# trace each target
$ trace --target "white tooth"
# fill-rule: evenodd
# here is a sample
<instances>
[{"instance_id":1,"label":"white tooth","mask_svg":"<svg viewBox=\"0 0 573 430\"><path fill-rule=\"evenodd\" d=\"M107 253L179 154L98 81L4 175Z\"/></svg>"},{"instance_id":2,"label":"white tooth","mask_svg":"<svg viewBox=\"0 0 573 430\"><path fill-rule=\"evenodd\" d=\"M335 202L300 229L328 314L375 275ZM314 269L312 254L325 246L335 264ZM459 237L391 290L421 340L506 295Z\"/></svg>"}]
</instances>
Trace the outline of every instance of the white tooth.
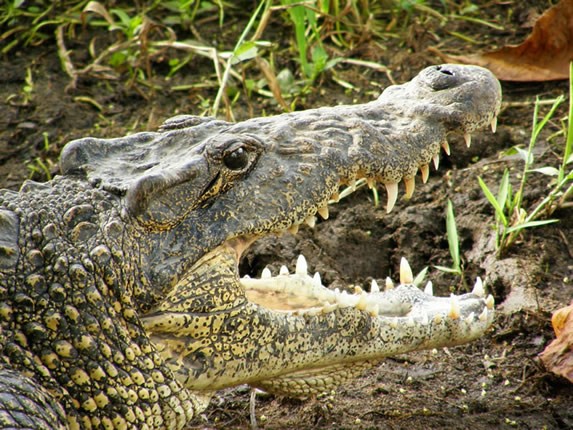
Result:
<instances>
[{"instance_id":1,"label":"white tooth","mask_svg":"<svg viewBox=\"0 0 573 430\"><path fill-rule=\"evenodd\" d=\"M354 294L361 294L363 293L363 289L359 286L357 285L355 286L354 287Z\"/></svg>"},{"instance_id":2,"label":"white tooth","mask_svg":"<svg viewBox=\"0 0 573 430\"><path fill-rule=\"evenodd\" d=\"M299 224L292 224L288 229L289 232L294 235L298 233L299 228Z\"/></svg>"},{"instance_id":3,"label":"white tooth","mask_svg":"<svg viewBox=\"0 0 573 430\"><path fill-rule=\"evenodd\" d=\"M471 135L468 133L464 133L464 138L467 148L470 148L471 146Z\"/></svg>"},{"instance_id":4,"label":"white tooth","mask_svg":"<svg viewBox=\"0 0 573 430\"><path fill-rule=\"evenodd\" d=\"M354 306L358 303L359 297L353 296L349 294L345 291L343 291L338 298L338 303L346 307Z\"/></svg>"},{"instance_id":5,"label":"white tooth","mask_svg":"<svg viewBox=\"0 0 573 430\"><path fill-rule=\"evenodd\" d=\"M398 319L396 318L391 318L389 321L389 323L390 327L395 329L398 328Z\"/></svg>"},{"instance_id":6,"label":"white tooth","mask_svg":"<svg viewBox=\"0 0 573 430\"><path fill-rule=\"evenodd\" d=\"M424 312L422 316L421 324L425 326L426 325L428 325L429 321L429 319L428 314Z\"/></svg>"},{"instance_id":7,"label":"white tooth","mask_svg":"<svg viewBox=\"0 0 573 430\"><path fill-rule=\"evenodd\" d=\"M440 324L442 322L442 318L441 314L436 314L433 319L433 322L436 324Z\"/></svg>"},{"instance_id":8,"label":"white tooth","mask_svg":"<svg viewBox=\"0 0 573 430\"><path fill-rule=\"evenodd\" d=\"M495 302L493 297L490 293L490 295L488 295L485 301L486 305L488 309L493 309L494 307Z\"/></svg>"},{"instance_id":9,"label":"white tooth","mask_svg":"<svg viewBox=\"0 0 573 430\"><path fill-rule=\"evenodd\" d=\"M441 145L445 152L449 157L450 154L450 149L449 144L447 140L444 140Z\"/></svg>"},{"instance_id":10,"label":"white tooth","mask_svg":"<svg viewBox=\"0 0 573 430\"><path fill-rule=\"evenodd\" d=\"M308 267L308 265L305 257L301 254L298 258L296 264L295 273L299 275L307 275Z\"/></svg>"},{"instance_id":11,"label":"white tooth","mask_svg":"<svg viewBox=\"0 0 573 430\"><path fill-rule=\"evenodd\" d=\"M316 224L316 217L313 215L309 215L306 219L305 217L305 221L304 221L309 227L314 228Z\"/></svg>"},{"instance_id":12,"label":"white tooth","mask_svg":"<svg viewBox=\"0 0 573 430\"><path fill-rule=\"evenodd\" d=\"M348 181L348 187L352 190L350 191L355 191L356 189L356 179L354 178Z\"/></svg>"},{"instance_id":13,"label":"white tooth","mask_svg":"<svg viewBox=\"0 0 573 430\"><path fill-rule=\"evenodd\" d=\"M409 264L406 259L402 256L400 263L400 283L403 284L410 284L412 283L414 278L413 277L412 271Z\"/></svg>"},{"instance_id":14,"label":"white tooth","mask_svg":"<svg viewBox=\"0 0 573 430\"><path fill-rule=\"evenodd\" d=\"M246 275L241 278L242 279L250 279L250 276L248 275Z\"/></svg>"},{"instance_id":15,"label":"white tooth","mask_svg":"<svg viewBox=\"0 0 573 430\"><path fill-rule=\"evenodd\" d=\"M303 315L306 316L317 316L322 310L322 308L309 308L308 310L304 311Z\"/></svg>"},{"instance_id":16,"label":"white tooth","mask_svg":"<svg viewBox=\"0 0 573 430\"><path fill-rule=\"evenodd\" d=\"M433 285L431 281L428 281L424 289L424 292L426 295L433 296Z\"/></svg>"},{"instance_id":17,"label":"white tooth","mask_svg":"<svg viewBox=\"0 0 573 430\"><path fill-rule=\"evenodd\" d=\"M421 173L422 175L422 179L423 183L426 183L429 177L429 167L427 164L425 165L420 166Z\"/></svg>"},{"instance_id":18,"label":"white tooth","mask_svg":"<svg viewBox=\"0 0 573 430\"><path fill-rule=\"evenodd\" d=\"M380 291L380 289L375 279L373 279L371 283L371 293L379 293Z\"/></svg>"},{"instance_id":19,"label":"white tooth","mask_svg":"<svg viewBox=\"0 0 573 430\"><path fill-rule=\"evenodd\" d=\"M406 325L409 327L413 327L415 324L414 318L412 317L408 317L406 321Z\"/></svg>"},{"instance_id":20,"label":"white tooth","mask_svg":"<svg viewBox=\"0 0 573 430\"><path fill-rule=\"evenodd\" d=\"M457 298L457 297L452 294L450 301L450 309L448 313L448 316L452 319L458 319L460 316L460 309L459 302Z\"/></svg>"},{"instance_id":21,"label":"white tooth","mask_svg":"<svg viewBox=\"0 0 573 430\"><path fill-rule=\"evenodd\" d=\"M367 185L369 189L373 189L374 188L376 184L374 178L367 178L366 181L367 181Z\"/></svg>"},{"instance_id":22,"label":"white tooth","mask_svg":"<svg viewBox=\"0 0 573 430\"><path fill-rule=\"evenodd\" d=\"M478 317L481 322L485 322L486 321L488 316L488 312L487 307L485 307L480 314L479 317Z\"/></svg>"},{"instance_id":23,"label":"white tooth","mask_svg":"<svg viewBox=\"0 0 573 430\"><path fill-rule=\"evenodd\" d=\"M473 288L472 293L479 297L485 297L485 292L482 281L480 277L477 277Z\"/></svg>"},{"instance_id":24,"label":"white tooth","mask_svg":"<svg viewBox=\"0 0 573 430\"><path fill-rule=\"evenodd\" d=\"M492 132L495 133L497 128L497 118L495 115L492 119L490 124Z\"/></svg>"},{"instance_id":25,"label":"white tooth","mask_svg":"<svg viewBox=\"0 0 573 430\"><path fill-rule=\"evenodd\" d=\"M385 291L386 291L390 290L394 288L394 284L391 278L389 277L387 277L385 281Z\"/></svg>"},{"instance_id":26,"label":"white tooth","mask_svg":"<svg viewBox=\"0 0 573 430\"><path fill-rule=\"evenodd\" d=\"M340 295L341 293L339 288L335 288L334 291L336 295Z\"/></svg>"},{"instance_id":27,"label":"white tooth","mask_svg":"<svg viewBox=\"0 0 573 430\"><path fill-rule=\"evenodd\" d=\"M471 312L465 319L465 321L468 325L473 323L473 320L475 316L474 312Z\"/></svg>"},{"instance_id":28,"label":"white tooth","mask_svg":"<svg viewBox=\"0 0 573 430\"><path fill-rule=\"evenodd\" d=\"M272 277L272 274L269 268L267 267L265 267L262 272L261 275L261 279L268 279Z\"/></svg>"},{"instance_id":29,"label":"white tooth","mask_svg":"<svg viewBox=\"0 0 573 430\"><path fill-rule=\"evenodd\" d=\"M398 184L396 183L387 183L385 185L387 192L387 205L386 212L389 213L391 212L394 206L397 199L398 193Z\"/></svg>"},{"instance_id":30,"label":"white tooth","mask_svg":"<svg viewBox=\"0 0 573 430\"><path fill-rule=\"evenodd\" d=\"M329 313L337 309L338 307L338 305L337 304L333 304L327 303L329 304L324 305L322 309L323 311L323 313Z\"/></svg>"},{"instance_id":31,"label":"white tooth","mask_svg":"<svg viewBox=\"0 0 573 430\"><path fill-rule=\"evenodd\" d=\"M359 310L365 310L368 304L367 295L364 291L360 295L358 302L356 304L356 308Z\"/></svg>"},{"instance_id":32,"label":"white tooth","mask_svg":"<svg viewBox=\"0 0 573 430\"><path fill-rule=\"evenodd\" d=\"M318 214L325 220L329 218L329 212L327 204L317 209Z\"/></svg>"},{"instance_id":33,"label":"white tooth","mask_svg":"<svg viewBox=\"0 0 573 430\"><path fill-rule=\"evenodd\" d=\"M312 281L314 286L316 287L320 287L322 286L321 277L319 273L320 272L316 272L313 277L313 281Z\"/></svg>"},{"instance_id":34,"label":"white tooth","mask_svg":"<svg viewBox=\"0 0 573 430\"><path fill-rule=\"evenodd\" d=\"M379 315L379 306L376 302L376 304L370 304L367 308L367 312L373 317L375 317Z\"/></svg>"},{"instance_id":35,"label":"white tooth","mask_svg":"<svg viewBox=\"0 0 573 430\"><path fill-rule=\"evenodd\" d=\"M432 159L435 169L438 170L439 166L440 159L439 158L439 154L435 154Z\"/></svg>"},{"instance_id":36,"label":"white tooth","mask_svg":"<svg viewBox=\"0 0 573 430\"><path fill-rule=\"evenodd\" d=\"M407 199L411 198L414 192L415 186L415 177L411 177L413 178L404 178L404 180L406 192L405 194Z\"/></svg>"},{"instance_id":37,"label":"white tooth","mask_svg":"<svg viewBox=\"0 0 573 430\"><path fill-rule=\"evenodd\" d=\"M289 275L289 273L288 268L284 265L282 265L279 271L279 275Z\"/></svg>"}]
</instances>

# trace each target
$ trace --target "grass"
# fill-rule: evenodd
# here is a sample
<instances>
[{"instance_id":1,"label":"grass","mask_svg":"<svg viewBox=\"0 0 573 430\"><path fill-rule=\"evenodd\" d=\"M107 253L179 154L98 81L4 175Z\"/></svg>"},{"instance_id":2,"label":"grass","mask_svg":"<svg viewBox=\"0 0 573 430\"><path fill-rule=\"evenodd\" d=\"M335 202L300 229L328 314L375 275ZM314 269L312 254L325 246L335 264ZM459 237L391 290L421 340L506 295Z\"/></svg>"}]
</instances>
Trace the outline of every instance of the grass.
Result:
<instances>
[{"instance_id":1,"label":"grass","mask_svg":"<svg viewBox=\"0 0 573 430\"><path fill-rule=\"evenodd\" d=\"M548 122L553 119L557 108L564 100L563 96L558 97L553 103L548 113L539 121L539 111L541 103L538 98L534 106L532 131L527 149L515 146L508 154L517 153L524 162L517 189L514 193L511 183L510 171L506 169L503 173L496 196L482 178L478 177L479 184L485 196L494 209L495 217L495 228L496 245L498 257L503 256L515 241L528 229L558 222L558 219L550 218L553 213L559 208L570 205L569 201L573 194L573 118L573 62L570 66L569 106L568 117L562 126L562 130L556 137L563 137L563 151L558 167L550 166L533 167L534 161L534 149L538 142L540 133ZM531 208L524 207L524 196L528 187L528 178L534 173L546 175L550 178L548 192L542 200Z\"/></svg>"},{"instance_id":2,"label":"grass","mask_svg":"<svg viewBox=\"0 0 573 430\"><path fill-rule=\"evenodd\" d=\"M256 94L274 98L284 111L292 111L306 94L316 90L315 81L330 70L334 81L351 90L360 91L339 76L336 69L339 64L352 64L387 72L383 65L339 55L342 51L352 51L361 40L373 37L382 50L385 37L394 37L393 22L404 22L403 18L424 10L425 0L397 0L385 6L374 0L326 1L264 0L252 11L241 10L232 2L220 0L206 1L189 0L153 1L131 3L81 0L64 0L60 2L10 0L0 4L0 23L3 29L0 38L3 54L9 54L25 47L55 42L64 69L71 79L70 88L74 88L79 78L122 79L129 85L151 92L167 88L171 91L185 91L200 85L209 85L217 91L206 114L215 115L224 110L228 119L233 119L233 106ZM170 81L184 70L191 70L197 57L208 57L213 63L213 79L201 83L169 85ZM206 24L213 22L223 34L241 34L231 45L227 36L224 43L232 49L205 41L213 39L213 35L201 33ZM277 25L292 29L292 36L284 40L265 40L264 33ZM88 37L90 57L79 62L74 54L74 47L80 35ZM296 57L296 69L290 64L278 64L276 57ZM245 27L229 31L238 23L248 22Z\"/></svg>"}]
</instances>

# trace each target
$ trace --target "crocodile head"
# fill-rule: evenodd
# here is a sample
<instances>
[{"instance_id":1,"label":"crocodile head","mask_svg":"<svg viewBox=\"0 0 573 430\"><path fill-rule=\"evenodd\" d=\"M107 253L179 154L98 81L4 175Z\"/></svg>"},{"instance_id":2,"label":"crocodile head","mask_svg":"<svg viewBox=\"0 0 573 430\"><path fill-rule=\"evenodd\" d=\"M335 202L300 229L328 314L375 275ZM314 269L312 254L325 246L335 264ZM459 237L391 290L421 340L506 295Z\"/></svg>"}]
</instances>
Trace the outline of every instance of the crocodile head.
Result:
<instances>
[{"instance_id":1,"label":"crocodile head","mask_svg":"<svg viewBox=\"0 0 573 430\"><path fill-rule=\"evenodd\" d=\"M265 269L260 279L240 279L237 265L245 249L261 236L297 231L300 224L314 224L316 215L328 219L328 204L338 199L340 186L354 187L359 179L371 186L382 183L387 191L387 211L392 209L402 182L407 198L413 193L417 172L425 183L430 163L438 164L440 148L449 153L447 134L461 133L469 146L471 132L495 123L501 100L500 84L488 70L473 66L445 65L426 68L409 83L388 87L377 100L362 105L329 107L234 123L182 115L166 122L159 132L137 134L123 138L106 140L87 138L70 143L64 150L61 161L63 173L85 175L92 184L121 196L125 219L140 249L140 264L147 288L153 292L154 303L142 304L142 321L149 335L179 380L192 390L203 391L244 383L286 395L303 396L330 388L390 354L463 343L482 335L493 320L493 298L485 295L479 279L472 293L446 298L433 297L430 284L423 292L413 285L411 270L403 261L399 286L388 285L383 293L374 282L370 291L341 292L322 287L319 275L309 276L302 257L293 274L283 271L274 277Z\"/></svg>"}]
</instances>

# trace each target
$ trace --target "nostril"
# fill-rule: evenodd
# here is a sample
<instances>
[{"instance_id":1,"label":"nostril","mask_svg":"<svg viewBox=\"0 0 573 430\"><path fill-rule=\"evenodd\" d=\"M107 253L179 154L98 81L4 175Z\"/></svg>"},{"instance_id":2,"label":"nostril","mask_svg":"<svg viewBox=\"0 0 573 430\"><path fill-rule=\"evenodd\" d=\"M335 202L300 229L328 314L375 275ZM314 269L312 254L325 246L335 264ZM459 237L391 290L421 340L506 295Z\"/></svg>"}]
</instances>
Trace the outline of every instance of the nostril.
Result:
<instances>
[{"instance_id":1,"label":"nostril","mask_svg":"<svg viewBox=\"0 0 573 430\"><path fill-rule=\"evenodd\" d=\"M436 70L437 70L443 74L451 76L454 76L454 72L449 69L445 68L442 66L436 66Z\"/></svg>"}]
</instances>

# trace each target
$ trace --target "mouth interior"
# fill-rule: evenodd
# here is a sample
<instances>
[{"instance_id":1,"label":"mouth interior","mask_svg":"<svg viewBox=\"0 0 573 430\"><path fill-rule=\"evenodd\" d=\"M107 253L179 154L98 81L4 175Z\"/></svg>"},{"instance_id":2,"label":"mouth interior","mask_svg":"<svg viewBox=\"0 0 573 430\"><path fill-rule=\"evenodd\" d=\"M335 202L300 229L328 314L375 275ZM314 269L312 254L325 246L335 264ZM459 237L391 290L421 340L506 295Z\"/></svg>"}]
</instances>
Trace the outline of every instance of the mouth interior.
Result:
<instances>
[{"instance_id":1,"label":"mouth interior","mask_svg":"<svg viewBox=\"0 0 573 430\"><path fill-rule=\"evenodd\" d=\"M438 302L436 306L443 309L443 300L449 301L448 310L452 317L459 317L459 300L469 296L473 298L485 298L483 287L479 277L472 293L458 297L446 298L433 297L431 282L422 291L413 285L412 270L403 258L400 269L400 288L407 286L415 288L416 293L400 294L390 293L395 288L393 283L388 277L382 290L376 281L372 281L369 292L364 291L361 287L355 286L352 293L329 289L323 286L319 274L309 275L305 258L300 255L294 273L290 274L284 265L277 276L273 276L268 268L264 269L259 280L243 276L240 280L248 300L270 310L298 315L302 314L315 315L331 312L340 307L352 307L369 313L373 316L407 317L417 302L424 302L424 306L429 307L431 315L432 302ZM333 204L366 184L370 189L376 187L376 178L357 174L350 177L341 179L338 186L333 190L330 200L326 203L320 203L302 220L289 221L291 226L279 231L269 232L281 235L287 230L292 234L296 234L302 222L314 228L317 214L325 220L329 217L328 204ZM450 154L450 146L446 141L436 147L436 154L418 166L423 182L427 181L429 174L429 163L432 162L437 171L439 164L439 151L440 145L446 154ZM227 243L236 251L238 261L245 250L254 242L257 238L237 238ZM387 193L387 213L392 210L397 199L399 182L384 183ZM415 184L415 173L403 178L406 200L413 195ZM467 146L471 146L471 136L464 132L464 139ZM487 308L491 308L493 299L490 295L487 299ZM491 128L495 132L496 116L491 119Z\"/></svg>"}]
</instances>

